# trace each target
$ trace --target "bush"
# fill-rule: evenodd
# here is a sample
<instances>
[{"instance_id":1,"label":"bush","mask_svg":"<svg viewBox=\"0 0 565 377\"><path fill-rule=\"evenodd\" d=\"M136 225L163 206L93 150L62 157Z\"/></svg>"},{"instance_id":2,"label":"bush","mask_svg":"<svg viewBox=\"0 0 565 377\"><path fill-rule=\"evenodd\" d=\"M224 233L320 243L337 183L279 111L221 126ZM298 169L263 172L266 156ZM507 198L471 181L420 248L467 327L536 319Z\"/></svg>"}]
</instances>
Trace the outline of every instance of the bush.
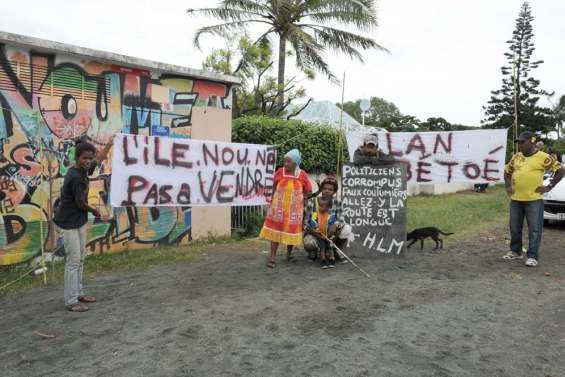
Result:
<instances>
[{"instance_id":1,"label":"bush","mask_svg":"<svg viewBox=\"0 0 565 377\"><path fill-rule=\"evenodd\" d=\"M245 221L242 227L235 229L232 233L232 237L237 240L242 240L247 238L251 238L259 236L262 227L264 222L264 216L261 214L253 214L246 217Z\"/></svg>"},{"instance_id":2,"label":"bush","mask_svg":"<svg viewBox=\"0 0 565 377\"><path fill-rule=\"evenodd\" d=\"M281 166L284 154L291 149L296 148L301 151L303 158L302 168L308 172L336 172L339 136L339 131L332 128L295 120L288 120L263 116L247 116L238 118L233 121L232 142L272 145L277 146L277 166ZM349 161L345 134L342 138L343 154L341 163Z\"/></svg>"}]
</instances>

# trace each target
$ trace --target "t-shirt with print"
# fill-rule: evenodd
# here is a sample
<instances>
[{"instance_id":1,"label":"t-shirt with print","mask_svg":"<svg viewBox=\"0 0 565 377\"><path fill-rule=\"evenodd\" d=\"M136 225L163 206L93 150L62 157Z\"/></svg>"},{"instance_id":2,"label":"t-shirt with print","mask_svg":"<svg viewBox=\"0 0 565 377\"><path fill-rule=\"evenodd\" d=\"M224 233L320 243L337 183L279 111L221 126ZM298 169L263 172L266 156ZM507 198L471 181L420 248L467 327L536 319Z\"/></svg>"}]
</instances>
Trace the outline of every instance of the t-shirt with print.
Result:
<instances>
[{"instance_id":1,"label":"t-shirt with print","mask_svg":"<svg viewBox=\"0 0 565 377\"><path fill-rule=\"evenodd\" d=\"M543 185L543 176L546 171L556 172L561 168L561 164L556 159L544 152L538 151L527 157L521 152L514 155L508 164L506 165L505 172L512 175L512 185L514 192L511 197L512 200L521 201L532 201L542 199L543 195L534 191L539 187Z\"/></svg>"}]
</instances>

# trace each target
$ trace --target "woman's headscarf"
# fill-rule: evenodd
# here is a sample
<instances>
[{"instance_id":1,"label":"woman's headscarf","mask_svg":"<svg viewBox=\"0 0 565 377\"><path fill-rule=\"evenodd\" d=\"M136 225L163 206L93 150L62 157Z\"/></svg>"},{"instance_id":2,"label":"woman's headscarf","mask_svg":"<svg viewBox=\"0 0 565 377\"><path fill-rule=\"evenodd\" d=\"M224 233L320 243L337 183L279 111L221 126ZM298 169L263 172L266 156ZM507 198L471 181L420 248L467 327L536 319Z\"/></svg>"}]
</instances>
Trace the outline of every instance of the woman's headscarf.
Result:
<instances>
[{"instance_id":1,"label":"woman's headscarf","mask_svg":"<svg viewBox=\"0 0 565 377\"><path fill-rule=\"evenodd\" d=\"M294 173L296 177L300 173L300 169L299 167L302 161L301 152L297 149L293 149L291 150L285 154L285 157L289 157L292 161L296 163L296 168Z\"/></svg>"}]
</instances>

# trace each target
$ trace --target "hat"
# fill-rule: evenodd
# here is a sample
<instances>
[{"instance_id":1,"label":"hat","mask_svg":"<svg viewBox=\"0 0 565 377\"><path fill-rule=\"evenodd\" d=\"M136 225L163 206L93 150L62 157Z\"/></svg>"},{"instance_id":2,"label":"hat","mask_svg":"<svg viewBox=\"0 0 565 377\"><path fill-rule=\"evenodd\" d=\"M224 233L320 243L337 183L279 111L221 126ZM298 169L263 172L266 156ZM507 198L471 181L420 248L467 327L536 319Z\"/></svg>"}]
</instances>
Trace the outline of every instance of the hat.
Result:
<instances>
[{"instance_id":1,"label":"hat","mask_svg":"<svg viewBox=\"0 0 565 377\"><path fill-rule=\"evenodd\" d=\"M377 135L371 134L369 134L364 137L363 142L365 145L369 144L374 144L372 145L378 146L378 139Z\"/></svg>"},{"instance_id":2,"label":"hat","mask_svg":"<svg viewBox=\"0 0 565 377\"><path fill-rule=\"evenodd\" d=\"M535 133L531 131L525 131L521 133L515 141L516 142L521 142L529 140L533 143L535 143L537 137Z\"/></svg>"},{"instance_id":3,"label":"hat","mask_svg":"<svg viewBox=\"0 0 565 377\"><path fill-rule=\"evenodd\" d=\"M285 157L288 157L295 162L298 167L300 165L302 161L302 157L301 154L298 149L293 149L291 150L285 154Z\"/></svg>"}]
</instances>

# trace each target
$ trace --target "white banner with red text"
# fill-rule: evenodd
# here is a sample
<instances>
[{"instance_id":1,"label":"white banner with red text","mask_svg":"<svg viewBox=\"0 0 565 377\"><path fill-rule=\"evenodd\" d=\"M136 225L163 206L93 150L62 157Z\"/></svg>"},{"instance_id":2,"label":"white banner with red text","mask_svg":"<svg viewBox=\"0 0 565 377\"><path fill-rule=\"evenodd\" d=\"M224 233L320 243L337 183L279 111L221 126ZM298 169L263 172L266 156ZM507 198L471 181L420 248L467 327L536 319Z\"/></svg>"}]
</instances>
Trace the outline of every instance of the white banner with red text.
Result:
<instances>
[{"instance_id":1,"label":"white banner with red text","mask_svg":"<svg viewBox=\"0 0 565 377\"><path fill-rule=\"evenodd\" d=\"M276 157L275 147L263 145L230 143L187 139L120 134L114 136L110 200L113 207L128 206L144 207L149 206L230 206L264 205L268 203L272 194Z\"/></svg>"},{"instance_id":2,"label":"white banner with red text","mask_svg":"<svg viewBox=\"0 0 565 377\"><path fill-rule=\"evenodd\" d=\"M503 181L506 150L507 130L503 129L451 131L434 132L396 132L374 133L378 138L379 150L407 164L407 177L408 183L430 184L459 183L493 183ZM364 137L368 132L353 131L347 133L348 150L352 162L355 150L362 146Z\"/></svg>"}]
</instances>

